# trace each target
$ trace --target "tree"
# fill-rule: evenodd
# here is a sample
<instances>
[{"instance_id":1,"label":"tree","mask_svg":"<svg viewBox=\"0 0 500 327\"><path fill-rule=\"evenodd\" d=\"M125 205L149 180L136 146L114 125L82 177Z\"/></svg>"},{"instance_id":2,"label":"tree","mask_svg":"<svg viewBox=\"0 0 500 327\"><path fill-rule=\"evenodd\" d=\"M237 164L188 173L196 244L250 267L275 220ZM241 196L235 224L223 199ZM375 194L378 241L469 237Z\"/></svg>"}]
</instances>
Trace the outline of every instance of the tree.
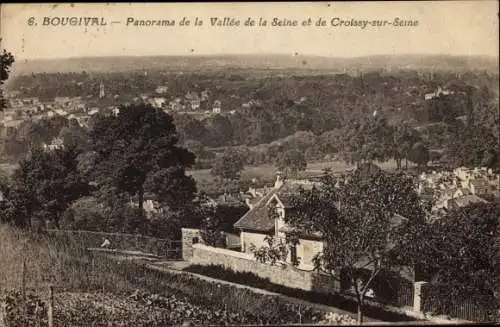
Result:
<instances>
[{"instance_id":1,"label":"tree","mask_svg":"<svg viewBox=\"0 0 500 327\"><path fill-rule=\"evenodd\" d=\"M289 151L279 153L276 164L277 164L279 170L283 171L286 176L296 176L299 171L303 171L307 168L307 163L304 155L301 151L297 150L287 150Z\"/></svg>"},{"instance_id":2,"label":"tree","mask_svg":"<svg viewBox=\"0 0 500 327\"><path fill-rule=\"evenodd\" d=\"M396 161L398 170L401 168L401 163L402 159L406 159L406 168L407 164L408 158L413 147L419 140L420 138L417 131L411 127L409 123L405 122L397 125L394 130L393 139L394 143L393 148L393 156Z\"/></svg>"},{"instance_id":3,"label":"tree","mask_svg":"<svg viewBox=\"0 0 500 327\"><path fill-rule=\"evenodd\" d=\"M230 145L233 138L233 129L230 120L225 116L218 114L207 120L208 139L206 144L213 146L219 146Z\"/></svg>"},{"instance_id":4,"label":"tree","mask_svg":"<svg viewBox=\"0 0 500 327\"><path fill-rule=\"evenodd\" d=\"M205 149L204 145L200 141L188 139L184 141L184 147L194 154L198 160L205 156Z\"/></svg>"},{"instance_id":5,"label":"tree","mask_svg":"<svg viewBox=\"0 0 500 327\"><path fill-rule=\"evenodd\" d=\"M288 237L297 239L301 233L309 234L320 233L324 241L324 249L314 258L316 269L323 270L339 280L346 277L354 290L358 308L358 323L362 322L365 296L375 278L381 271L388 270L391 265L394 255L405 236L401 229L393 227L397 214L415 221L423 221L425 214L411 178L401 174L389 174L381 171L369 175L351 174L338 177L327 176L320 187L302 191L293 201L294 215L285 215L285 222L295 230ZM400 223L405 225L405 219Z\"/></svg>"},{"instance_id":6,"label":"tree","mask_svg":"<svg viewBox=\"0 0 500 327\"><path fill-rule=\"evenodd\" d=\"M361 120L356 119L345 126L345 131L343 141L343 151L345 162L360 164L360 163L371 162L376 160L381 161L385 161L393 156L393 143L392 128L387 124L387 120L379 114L376 114L375 117L367 117Z\"/></svg>"},{"instance_id":7,"label":"tree","mask_svg":"<svg viewBox=\"0 0 500 327\"><path fill-rule=\"evenodd\" d=\"M451 133L446 149L446 154L452 165L456 166L485 167L496 169L500 169L500 144L498 136L499 130L498 126L490 128L478 123L465 126L456 123Z\"/></svg>"},{"instance_id":8,"label":"tree","mask_svg":"<svg viewBox=\"0 0 500 327\"><path fill-rule=\"evenodd\" d=\"M68 120L61 116L56 115L56 116L50 118L46 117L37 122L31 122L30 127L29 125L27 136L31 147L38 147L45 143L50 143L52 139L58 136L64 127L68 126Z\"/></svg>"},{"instance_id":9,"label":"tree","mask_svg":"<svg viewBox=\"0 0 500 327\"><path fill-rule=\"evenodd\" d=\"M0 54L0 86L2 86L9 76L11 66L15 61L14 56L9 52L8 52L4 49L3 48L3 53ZM3 94L3 89L0 88L0 111L4 111L6 105L5 100ZM0 39L0 44L1 42L1 37Z\"/></svg>"},{"instance_id":10,"label":"tree","mask_svg":"<svg viewBox=\"0 0 500 327\"><path fill-rule=\"evenodd\" d=\"M466 207L453 209L441 219L427 225L425 229L421 229L419 236L413 243L418 245L413 250L413 256L418 258L420 265L424 267L430 281L436 286L445 285L447 287L440 287L442 296L449 300L454 301L458 299L469 298L488 309L493 321L498 321L500 305L500 295L498 286L500 282L500 203L488 203L472 204Z\"/></svg>"},{"instance_id":11,"label":"tree","mask_svg":"<svg viewBox=\"0 0 500 327\"><path fill-rule=\"evenodd\" d=\"M120 106L119 115L104 116L97 120L90 132L90 137L92 144L92 149L96 154L99 165L96 170L98 180L103 183L115 186L118 191L125 192L130 196L138 196L139 210L143 208L146 181L152 174L172 177L170 173L172 169L176 170L175 175L190 183L189 179L184 177L185 168L192 166L195 160L195 156L187 150L178 146L178 139L172 117L166 114L162 110L158 110L147 104ZM167 171L161 173L162 169ZM155 191L154 187L150 190Z\"/></svg>"},{"instance_id":12,"label":"tree","mask_svg":"<svg viewBox=\"0 0 500 327\"><path fill-rule=\"evenodd\" d=\"M70 121L68 125L61 128L58 137L62 139L65 146L76 147L85 150L89 149L89 138L86 129L82 127L75 121Z\"/></svg>"},{"instance_id":13,"label":"tree","mask_svg":"<svg viewBox=\"0 0 500 327\"><path fill-rule=\"evenodd\" d=\"M70 207L63 213L60 223L61 229L76 230L103 231L105 228L104 210L94 197L82 197L72 203Z\"/></svg>"},{"instance_id":14,"label":"tree","mask_svg":"<svg viewBox=\"0 0 500 327\"><path fill-rule=\"evenodd\" d=\"M32 218L42 221L53 221L57 227L62 214L74 200L89 194L89 184L77 171L77 157L79 153L73 147L65 149L58 149L52 152L45 152L39 149L34 149L29 157L21 161L18 168L14 172L11 183L7 187L6 195L7 203L4 213L8 220L21 227L30 226Z\"/></svg>"},{"instance_id":15,"label":"tree","mask_svg":"<svg viewBox=\"0 0 500 327\"><path fill-rule=\"evenodd\" d=\"M411 150L408 154L408 160L412 161L418 165L418 167L426 166L430 158L429 151L428 147L422 142L417 142L419 143L414 144Z\"/></svg>"},{"instance_id":16,"label":"tree","mask_svg":"<svg viewBox=\"0 0 500 327\"><path fill-rule=\"evenodd\" d=\"M236 151L231 148L226 148L222 156L216 158L211 170L211 174L222 179L223 182L227 182L237 180L240 178L240 174L244 167L244 163L242 155Z\"/></svg>"}]
</instances>

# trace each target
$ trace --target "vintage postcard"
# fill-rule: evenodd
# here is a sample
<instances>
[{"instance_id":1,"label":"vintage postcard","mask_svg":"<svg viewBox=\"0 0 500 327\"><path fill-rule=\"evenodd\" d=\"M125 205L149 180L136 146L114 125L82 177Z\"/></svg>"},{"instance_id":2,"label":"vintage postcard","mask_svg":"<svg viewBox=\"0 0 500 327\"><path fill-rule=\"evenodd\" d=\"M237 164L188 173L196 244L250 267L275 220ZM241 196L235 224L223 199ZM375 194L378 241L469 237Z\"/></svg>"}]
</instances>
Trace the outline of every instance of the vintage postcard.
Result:
<instances>
[{"instance_id":1,"label":"vintage postcard","mask_svg":"<svg viewBox=\"0 0 500 327\"><path fill-rule=\"evenodd\" d=\"M421 1L333 2L116 3L0 4L0 327L27 326L140 326L406 324L500 322L500 232L499 1Z\"/></svg>"}]
</instances>

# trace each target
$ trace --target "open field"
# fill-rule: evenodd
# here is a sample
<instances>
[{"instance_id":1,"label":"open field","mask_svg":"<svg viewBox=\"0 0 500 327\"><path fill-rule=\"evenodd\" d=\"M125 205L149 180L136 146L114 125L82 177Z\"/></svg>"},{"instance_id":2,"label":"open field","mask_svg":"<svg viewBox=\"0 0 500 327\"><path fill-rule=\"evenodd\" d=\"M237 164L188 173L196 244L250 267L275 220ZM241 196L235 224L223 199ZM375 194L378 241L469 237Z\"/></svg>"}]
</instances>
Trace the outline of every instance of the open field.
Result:
<instances>
[{"instance_id":1,"label":"open field","mask_svg":"<svg viewBox=\"0 0 500 327\"><path fill-rule=\"evenodd\" d=\"M331 169L331 173L341 173L354 168L354 166L348 164L343 161L320 161L308 163L307 168L304 172L299 173L298 178L305 178L322 175L325 169ZM254 178L260 181L271 183L274 179L278 170L277 166L265 164L266 165L252 166L248 166L241 172L241 180L246 181L250 181ZM200 187L212 184L216 182L214 176L212 176L209 169L201 169L197 170L191 170L186 173L194 177ZM393 159L383 163L376 163L377 165L386 170L392 170L396 168L396 163ZM415 165L409 162L407 167L412 167Z\"/></svg>"}]
</instances>

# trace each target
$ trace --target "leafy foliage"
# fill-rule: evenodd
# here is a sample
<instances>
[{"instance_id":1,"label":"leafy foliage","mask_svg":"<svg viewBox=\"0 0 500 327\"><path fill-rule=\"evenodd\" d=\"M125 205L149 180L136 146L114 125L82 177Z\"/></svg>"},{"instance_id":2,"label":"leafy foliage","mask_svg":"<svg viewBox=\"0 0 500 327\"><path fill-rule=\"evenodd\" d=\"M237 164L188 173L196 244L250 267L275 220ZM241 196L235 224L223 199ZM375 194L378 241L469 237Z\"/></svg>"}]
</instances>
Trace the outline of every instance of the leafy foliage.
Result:
<instances>
[{"instance_id":1,"label":"leafy foliage","mask_svg":"<svg viewBox=\"0 0 500 327\"><path fill-rule=\"evenodd\" d=\"M177 146L178 140L172 118L160 110L156 110L152 106L144 104L120 106L120 113L116 116L112 115L103 117L97 121L90 132L93 149L96 153L100 164L97 176L101 182L116 186L119 191L126 192L131 196L139 195L139 207L142 208L145 190L145 183L149 176L162 170L176 168L175 173L170 170L161 174L160 178L172 177L176 174L182 176L183 169L192 165L195 159L193 154L186 150Z\"/></svg>"},{"instance_id":2,"label":"leafy foliage","mask_svg":"<svg viewBox=\"0 0 500 327\"><path fill-rule=\"evenodd\" d=\"M264 239L268 246L263 246L258 248L252 243L249 247L250 252L252 253L258 262L264 263L268 263L274 265L278 263L284 266L286 265L287 257L289 252L288 248L288 244L280 238L276 238L266 235Z\"/></svg>"},{"instance_id":3,"label":"leafy foliage","mask_svg":"<svg viewBox=\"0 0 500 327\"><path fill-rule=\"evenodd\" d=\"M290 150L279 154L277 160L277 166L279 170L281 170L286 176L295 177L299 171L303 171L307 168L307 163L304 154L298 150Z\"/></svg>"},{"instance_id":4,"label":"leafy foliage","mask_svg":"<svg viewBox=\"0 0 500 327\"><path fill-rule=\"evenodd\" d=\"M236 151L230 148L228 148L224 151L223 155L216 159L212 168L211 173L215 176L219 177L223 180L229 181L230 180L236 180L240 178L240 174L244 167L244 163L242 155Z\"/></svg>"},{"instance_id":5,"label":"leafy foliage","mask_svg":"<svg viewBox=\"0 0 500 327\"><path fill-rule=\"evenodd\" d=\"M14 56L9 52L7 52L4 48L3 51L0 55L0 86L2 86L9 76L11 66L15 61ZM0 112L4 110L5 108L5 100L3 96L3 90L0 90Z\"/></svg>"},{"instance_id":6,"label":"leafy foliage","mask_svg":"<svg viewBox=\"0 0 500 327\"><path fill-rule=\"evenodd\" d=\"M430 224L419 230L420 233L416 241L421 245L413 249L414 255L425 269L425 272L433 283L438 285L446 285L446 287L439 287L441 298L456 302L462 298L470 298L481 304L491 312L497 314L499 294L498 293L500 253L499 249L500 229L500 203L487 203L485 204L472 204L463 208L457 208L452 210L443 218Z\"/></svg>"},{"instance_id":7,"label":"leafy foliage","mask_svg":"<svg viewBox=\"0 0 500 327\"><path fill-rule=\"evenodd\" d=\"M47 315L47 306L34 291L29 291L23 298L23 292L16 290L10 290L5 296L0 303L5 311L4 322L7 327L36 327L34 326L44 327L48 326Z\"/></svg>"},{"instance_id":8,"label":"leafy foliage","mask_svg":"<svg viewBox=\"0 0 500 327\"><path fill-rule=\"evenodd\" d=\"M90 192L88 182L78 173L76 168L78 163L77 158L79 152L73 148L66 148L48 152L37 149L33 150L30 157L24 159L14 173L5 195L7 199L3 209L5 219L20 226L29 226L32 218L42 221L52 221L57 225L62 214L73 201Z\"/></svg>"},{"instance_id":9,"label":"leafy foliage","mask_svg":"<svg viewBox=\"0 0 500 327\"><path fill-rule=\"evenodd\" d=\"M425 214L420 202L412 179L402 174L391 174L380 171L368 175L362 174L349 174L338 178L327 176L320 187L308 191L304 190L293 200L294 214L285 216L285 222L297 230L295 237L298 238L300 233L311 234L320 233L324 241L323 251L314 259L317 269L324 270L340 280L342 273L346 275L354 290L358 301L358 320L362 321L362 309L365 295L374 279L381 270L390 267L394 251L405 238L401 224L405 225L405 219L399 223L399 228L395 227L394 218L400 215L416 222L422 222ZM360 275L360 269L368 267L370 273L367 277Z\"/></svg>"}]
</instances>

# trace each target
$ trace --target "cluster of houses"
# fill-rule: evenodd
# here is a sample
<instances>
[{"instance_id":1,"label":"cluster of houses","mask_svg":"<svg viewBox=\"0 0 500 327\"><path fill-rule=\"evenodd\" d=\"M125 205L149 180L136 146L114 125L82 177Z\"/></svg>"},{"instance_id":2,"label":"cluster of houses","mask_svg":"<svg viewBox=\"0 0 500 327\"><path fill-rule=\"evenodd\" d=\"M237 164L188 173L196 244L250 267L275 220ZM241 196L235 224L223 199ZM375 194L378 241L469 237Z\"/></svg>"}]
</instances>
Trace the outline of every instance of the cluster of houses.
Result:
<instances>
[{"instance_id":1,"label":"cluster of houses","mask_svg":"<svg viewBox=\"0 0 500 327\"><path fill-rule=\"evenodd\" d=\"M164 96L150 96L146 94L142 94L138 97L133 98L135 102L141 100L149 103L154 107L163 109L167 111L178 112L193 112L204 111L208 113L221 113L222 107L222 103L220 100L210 101L210 94L209 90L205 90L199 93L192 91L187 92L183 97L170 97L168 98ZM168 88L167 86L163 86L156 89L156 93L163 94L167 92Z\"/></svg>"},{"instance_id":2,"label":"cluster of houses","mask_svg":"<svg viewBox=\"0 0 500 327\"><path fill-rule=\"evenodd\" d=\"M424 99L427 100L431 100L438 97L443 96L453 95L454 93L454 91L443 89L440 87L439 86L435 92L427 93L424 95Z\"/></svg>"},{"instance_id":3,"label":"cluster of houses","mask_svg":"<svg viewBox=\"0 0 500 327\"><path fill-rule=\"evenodd\" d=\"M472 203L483 203L487 202L492 198L496 198L500 197L500 175L493 173L492 169L480 168L472 168L460 167L450 171L444 171L428 173L422 173L419 177L419 193L422 198L430 200L434 203L432 210L433 216L437 217L449 210L458 207L462 207Z\"/></svg>"},{"instance_id":4,"label":"cluster of houses","mask_svg":"<svg viewBox=\"0 0 500 327\"><path fill-rule=\"evenodd\" d=\"M311 188L319 182L312 180L298 180L284 179L278 174L274 185L260 188L251 187L246 191L235 197L234 201L244 202L249 209L233 226L235 231L239 234L241 252L250 253L252 245L259 247L267 245L265 238L269 236L284 238L286 232L291 231L284 221L284 217L288 214L293 214L292 196L297 193L299 188L306 189ZM418 191L422 199L433 200L432 216L436 218L453 208L465 206L472 203L486 203L492 198L500 198L500 175L494 174L491 169L481 168L472 169L461 167L451 171L447 171L428 173L422 173L418 178ZM316 254L322 251L323 245L321 235L302 235L299 244L290 249L287 261L292 262L299 257L299 269L312 270L314 265L312 260ZM392 223L397 225L407 218L400 216L395 216ZM277 209L278 216L272 216L269 210L270 205Z\"/></svg>"}]
</instances>

